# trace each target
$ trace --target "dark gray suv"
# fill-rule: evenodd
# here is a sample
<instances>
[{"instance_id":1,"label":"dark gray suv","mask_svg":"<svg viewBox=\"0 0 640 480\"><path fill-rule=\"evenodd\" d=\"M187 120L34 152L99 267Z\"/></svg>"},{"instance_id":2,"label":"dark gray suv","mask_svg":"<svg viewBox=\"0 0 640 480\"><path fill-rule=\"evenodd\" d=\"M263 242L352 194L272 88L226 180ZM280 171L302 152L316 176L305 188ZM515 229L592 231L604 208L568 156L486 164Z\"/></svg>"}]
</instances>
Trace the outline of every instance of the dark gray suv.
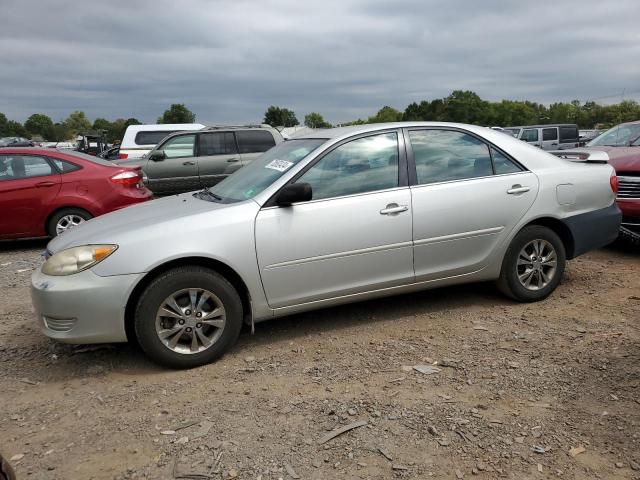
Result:
<instances>
[{"instance_id":1,"label":"dark gray suv","mask_svg":"<svg viewBox=\"0 0 640 480\"><path fill-rule=\"evenodd\" d=\"M164 195L184 192L214 185L234 172L249 163L270 148L283 141L281 134L273 128L267 125L230 126L208 127L201 130L176 132L166 136L146 157L113 162L125 166L141 166L144 173L145 183L155 194Z\"/></svg>"}]
</instances>

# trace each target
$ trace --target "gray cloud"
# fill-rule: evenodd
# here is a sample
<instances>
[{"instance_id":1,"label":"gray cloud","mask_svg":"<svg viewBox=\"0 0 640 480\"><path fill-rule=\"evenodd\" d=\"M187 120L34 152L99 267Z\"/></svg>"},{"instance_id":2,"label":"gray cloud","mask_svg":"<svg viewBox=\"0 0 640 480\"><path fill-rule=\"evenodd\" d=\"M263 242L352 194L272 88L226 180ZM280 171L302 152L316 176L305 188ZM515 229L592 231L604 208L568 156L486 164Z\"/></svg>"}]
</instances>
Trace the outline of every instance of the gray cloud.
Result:
<instances>
[{"instance_id":1,"label":"gray cloud","mask_svg":"<svg viewBox=\"0 0 640 480\"><path fill-rule=\"evenodd\" d=\"M445 96L455 89L469 89L488 99L527 99L544 102L596 99L618 101L615 96L625 88L632 98L640 96L640 36L637 32L638 0L613 0L598 3L579 0L520 2L505 0L403 0L392 2L373 0L325 0L321 2L225 0L116 0L108 2L5 0L0 4L0 111L20 121L39 111L61 120L74 110L84 110L90 118L135 117L152 123L171 102L186 103L203 123L260 121L266 107L272 104L294 108L300 120L309 111L320 111L329 121L338 122L369 116L385 103L401 109L411 102Z\"/></svg>"}]
</instances>

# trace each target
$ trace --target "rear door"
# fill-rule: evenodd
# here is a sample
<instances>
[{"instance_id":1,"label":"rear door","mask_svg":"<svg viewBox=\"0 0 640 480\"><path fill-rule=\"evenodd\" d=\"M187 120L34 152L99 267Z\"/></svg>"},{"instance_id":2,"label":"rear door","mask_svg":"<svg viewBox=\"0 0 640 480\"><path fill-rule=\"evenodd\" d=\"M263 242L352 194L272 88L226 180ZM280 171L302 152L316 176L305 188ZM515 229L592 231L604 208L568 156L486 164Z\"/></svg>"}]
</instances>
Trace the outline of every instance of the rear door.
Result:
<instances>
[{"instance_id":1,"label":"rear door","mask_svg":"<svg viewBox=\"0 0 640 480\"><path fill-rule=\"evenodd\" d=\"M247 165L254 159L258 157L264 152L275 146L275 141L273 136L268 130L251 129L253 130L240 130L236 131L236 135L239 151L241 155L243 167Z\"/></svg>"},{"instance_id":2,"label":"rear door","mask_svg":"<svg viewBox=\"0 0 640 480\"><path fill-rule=\"evenodd\" d=\"M199 134L198 145L198 168L200 184L203 187L213 186L220 181L237 170L242 166L241 158L239 154L233 132L208 132Z\"/></svg>"},{"instance_id":3,"label":"rear door","mask_svg":"<svg viewBox=\"0 0 640 480\"><path fill-rule=\"evenodd\" d=\"M559 149L565 149L577 147L580 145L579 131L578 130L577 125L567 125L559 127Z\"/></svg>"},{"instance_id":4,"label":"rear door","mask_svg":"<svg viewBox=\"0 0 640 480\"><path fill-rule=\"evenodd\" d=\"M412 185L414 262L416 281L426 281L471 273L485 267L491 254L509 234L533 203L538 189L538 179L534 173L527 171L504 153L475 136L461 130L432 128L407 131L408 139L409 171Z\"/></svg>"},{"instance_id":5,"label":"rear door","mask_svg":"<svg viewBox=\"0 0 640 480\"><path fill-rule=\"evenodd\" d=\"M45 221L51 204L59 192L61 184L61 177L45 157L33 155L10 155L0 155L0 213L0 236L8 237L15 236L39 236L45 234Z\"/></svg>"},{"instance_id":6,"label":"rear door","mask_svg":"<svg viewBox=\"0 0 640 480\"><path fill-rule=\"evenodd\" d=\"M198 174L198 160L195 153L195 143L197 135L193 134L182 134L170 138L157 149L164 151L165 158L156 160L149 159L144 168L149 187L156 194L173 194L198 189L200 185Z\"/></svg>"},{"instance_id":7,"label":"rear door","mask_svg":"<svg viewBox=\"0 0 640 480\"><path fill-rule=\"evenodd\" d=\"M546 127L541 129L542 131L541 148L544 150L557 150L559 145L558 136L558 127Z\"/></svg>"}]
</instances>

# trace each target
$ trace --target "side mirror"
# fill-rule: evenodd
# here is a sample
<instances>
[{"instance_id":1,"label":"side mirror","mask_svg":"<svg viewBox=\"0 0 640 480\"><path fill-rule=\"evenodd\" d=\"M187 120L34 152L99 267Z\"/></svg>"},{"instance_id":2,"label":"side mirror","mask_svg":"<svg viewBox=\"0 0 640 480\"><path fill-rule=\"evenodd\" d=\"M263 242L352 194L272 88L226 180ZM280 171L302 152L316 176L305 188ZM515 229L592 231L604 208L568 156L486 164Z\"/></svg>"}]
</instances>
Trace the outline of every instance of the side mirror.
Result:
<instances>
[{"instance_id":1,"label":"side mirror","mask_svg":"<svg viewBox=\"0 0 640 480\"><path fill-rule=\"evenodd\" d=\"M276 204L281 207L287 207L294 203L308 201L312 199L312 189L310 183L294 183L285 186L278 194L276 198Z\"/></svg>"},{"instance_id":2,"label":"side mirror","mask_svg":"<svg viewBox=\"0 0 640 480\"><path fill-rule=\"evenodd\" d=\"M152 150L149 154L149 159L153 161L161 161L165 159L166 155L164 151L162 150Z\"/></svg>"}]
</instances>

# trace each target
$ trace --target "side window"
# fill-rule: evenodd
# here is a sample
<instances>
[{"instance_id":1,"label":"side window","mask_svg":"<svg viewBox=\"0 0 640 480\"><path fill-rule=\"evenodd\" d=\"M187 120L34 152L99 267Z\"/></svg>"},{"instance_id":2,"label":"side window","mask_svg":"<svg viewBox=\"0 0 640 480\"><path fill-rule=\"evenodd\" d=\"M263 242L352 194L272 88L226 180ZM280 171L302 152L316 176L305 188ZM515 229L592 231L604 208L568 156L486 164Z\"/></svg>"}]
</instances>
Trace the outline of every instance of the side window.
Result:
<instances>
[{"instance_id":1,"label":"side window","mask_svg":"<svg viewBox=\"0 0 640 480\"><path fill-rule=\"evenodd\" d=\"M236 137L238 142L240 153L254 153L263 152L275 146L275 141L271 133L265 130L252 130L246 131L236 131Z\"/></svg>"},{"instance_id":2,"label":"side window","mask_svg":"<svg viewBox=\"0 0 640 480\"><path fill-rule=\"evenodd\" d=\"M538 130L536 129L524 129L522 133L520 138L522 141L529 142L534 142L538 141Z\"/></svg>"},{"instance_id":3,"label":"side window","mask_svg":"<svg viewBox=\"0 0 640 480\"><path fill-rule=\"evenodd\" d=\"M559 127L560 133L560 142L577 142L579 139L579 135L578 130L576 126L563 126Z\"/></svg>"},{"instance_id":4,"label":"side window","mask_svg":"<svg viewBox=\"0 0 640 480\"><path fill-rule=\"evenodd\" d=\"M134 141L137 145L156 145L162 140L166 137L175 131L141 131L136 134Z\"/></svg>"},{"instance_id":5,"label":"side window","mask_svg":"<svg viewBox=\"0 0 640 480\"><path fill-rule=\"evenodd\" d=\"M500 152L492 147L491 152L494 168L496 174L504 174L515 173L523 170L522 168Z\"/></svg>"},{"instance_id":6,"label":"side window","mask_svg":"<svg viewBox=\"0 0 640 480\"><path fill-rule=\"evenodd\" d=\"M397 187L399 183L398 150L398 141L396 133L386 133L357 139L339 146L323 157L296 181L305 182L311 184L314 200L380 190Z\"/></svg>"},{"instance_id":7,"label":"side window","mask_svg":"<svg viewBox=\"0 0 640 480\"><path fill-rule=\"evenodd\" d=\"M543 141L547 141L556 140L558 139L558 131L556 127L552 127L554 128L544 128L542 132Z\"/></svg>"},{"instance_id":8,"label":"side window","mask_svg":"<svg viewBox=\"0 0 640 480\"><path fill-rule=\"evenodd\" d=\"M237 150L233 133L229 132L216 132L214 133L203 133L199 135L198 152L199 156L208 156L233 154L237 153Z\"/></svg>"},{"instance_id":9,"label":"side window","mask_svg":"<svg viewBox=\"0 0 640 480\"><path fill-rule=\"evenodd\" d=\"M479 177L488 176L493 174L489 149L485 143L465 133L445 130L418 130L409 132L411 146L414 153L418 184L426 184Z\"/></svg>"},{"instance_id":10,"label":"side window","mask_svg":"<svg viewBox=\"0 0 640 480\"><path fill-rule=\"evenodd\" d=\"M168 140L162 147L163 150L167 158L173 158L190 157L194 156L195 134L191 134L187 135L179 135Z\"/></svg>"},{"instance_id":11,"label":"side window","mask_svg":"<svg viewBox=\"0 0 640 480\"><path fill-rule=\"evenodd\" d=\"M46 159L42 157L29 155L17 156L5 155L7 156L0 156L0 181L7 180L13 180L34 177L47 176L56 173Z\"/></svg>"},{"instance_id":12,"label":"side window","mask_svg":"<svg viewBox=\"0 0 640 480\"><path fill-rule=\"evenodd\" d=\"M61 173L67 173L75 171L81 169L81 167L73 163L59 159L55 158L50 158Z\"/></svg>"}]
</instances>

